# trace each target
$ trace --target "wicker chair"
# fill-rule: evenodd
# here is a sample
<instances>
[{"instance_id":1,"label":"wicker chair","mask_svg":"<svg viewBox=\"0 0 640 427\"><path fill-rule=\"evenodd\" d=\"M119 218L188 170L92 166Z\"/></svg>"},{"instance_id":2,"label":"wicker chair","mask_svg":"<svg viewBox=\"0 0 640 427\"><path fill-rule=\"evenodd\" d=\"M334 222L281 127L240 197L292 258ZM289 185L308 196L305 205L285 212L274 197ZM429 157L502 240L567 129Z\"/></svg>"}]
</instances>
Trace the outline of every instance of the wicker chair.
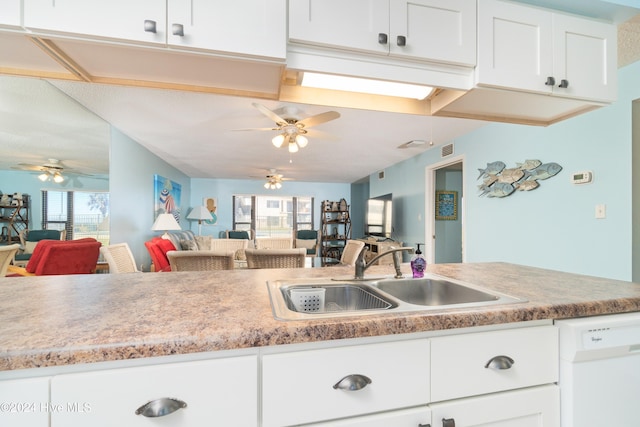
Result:
<instances>
[{"instance_id":1,"label":"wicker chair","mask_svg":"<svg viewBox=\"0 0 640 427\"><path fill-rule=\"evenodd\" d=\"M247 265L249 269L264 268L300 268L305 267L306 249L302 248L296 248L294 249L246 249L245 252L247 260Z\"/></svg>"},{"instance_id":2,"label":"wicker chair","mask_svg":"<svg viewBox=\"0 0 640 427\"><path fill-rule=\"evenodd\" d=\"M13 245L0 246L0 277L4 277L7 273L8 268L9 264L13 261L15 255L20 248L20 244L11 244Z\"/></svg>"},{"instance_id":3,"label":"wicker chair","mask_svg":"<svg viewBox=\"0 0 640 427\"><path fill-rule=\"evenodd\" d=\"M355 240L347 240L340 259L341 264L345 265L354 266L357 259L365 244L364 242Z\"/></svg>"},{"instance_id":4,"label":"wicker chair","mask_svg":"<svg viewBox=\"0 0 640 427\"><path fill-rule=\"evenodd\" d=\"M102 246L100 249L100 253L109 266L109 273L117 274L121 273L140 272L137 268L135 260L131 251L127 243L120 243L107 246Z\"/></svg>"},{"instance_id":5,"label":"wicker chair","mask_svg":"<svg viewBox=\"0 0 640 427\"><path fill-rule=\"evenodd\" d=\"M234 257L235 259L235 251L212 251L201 250L197 251L170 251L166 253L168 257L172 272L183 271L200 271L223 270L231 270L235 268Z\"/></svg>"},{"instance_id":6,"label":"wicker chair","mask_svg":"<svg viewBox=\"0 0 640 427\"><path fill-rule=\"evenodd\" d=\"M260 238L256 239L255 244L256 249L293 249L293 242L292 238L286 238L270 237L268 238Z\"/></svg>"}]
</instances>

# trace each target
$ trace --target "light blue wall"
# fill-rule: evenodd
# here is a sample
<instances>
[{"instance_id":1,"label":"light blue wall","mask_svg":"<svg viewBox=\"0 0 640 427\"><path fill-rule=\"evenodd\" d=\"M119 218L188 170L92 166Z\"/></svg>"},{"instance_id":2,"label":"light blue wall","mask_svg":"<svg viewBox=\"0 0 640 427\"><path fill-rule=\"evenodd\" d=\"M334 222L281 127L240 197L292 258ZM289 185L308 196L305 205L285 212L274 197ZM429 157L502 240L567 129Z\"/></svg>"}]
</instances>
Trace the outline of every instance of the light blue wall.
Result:
<instances>
[{"instance_id":1,"label":"light blue wall","mask_svg":"<svg viewBox=\"0 0 640 427\"><path fill-rule=\"evenodd\" d=\"M118 130L112 127L111 137L110 164L110 213L111 217L110 226L111 243L128 243L130 247L138 265L144 265L145 270L149 270L150 260L148 252L144 246L144 242L159 234L150 230L154 220L154 174L158 174L182 185L182 192L180 205L183 216L181 223L182 229L188 229L190 225L184 217L188 209L191 195L189 177L171 166L125 135Z\"/></svg>"},{"instance_id":2,"label":"light blue wall","mask_svg":"<svg viewBox=\"0 0 640 427\"><path fill-rule=\"evenodd\" d=\"M547 127L537 127L492 123L454 141L456 155L464 155L463 171L466 262L502 261L623 280L632 280L632 204L631 197L632 101L640 97L640 61L619 70L619 100L611 105ZM416 213L424 212L425 166L441 161L439 150L431 150L387 169L385 179L379 182L375 174L371 176L371 196L392 192L401 205L394 212L398 238L407 241L421 241L425 232L424 222L416 220ZM544 162L557 162L564 168L557 176L541 182L539 189L500 198L478 197L478 169L493 161L500 160L511 166L527 159L538 159ZM595 175L593 183L581 186L570 183L570 173L591 169ZM595 219L596 204L605 204L607 218Z\"/></svg>"},{"instance_id":3,"label":"light blue wall","mask_svg":"<svg viewBox=\"0 0 640 427\"><path fill-rule=\"evenodd\" d=\"M263 187L264 181L260 180L199 179L195 178L191 180L191 199L189 210L196 206L202 205L204 197L210 197L217 198L218 208L218 222L214 225L202 225L202 235L211 235L218 238L220 233L232 228L233 223L232 196L241 194L250 195L304 196L314 197L314 229L320 229L320 205L323 200L339 200L343 198L350 204L350 184L320 183L310 183L291 181L285 181L281 190L267 190ZM189 227L196 233L198 229L197 221L193 221Z\"/></svg>"}]
</instances>

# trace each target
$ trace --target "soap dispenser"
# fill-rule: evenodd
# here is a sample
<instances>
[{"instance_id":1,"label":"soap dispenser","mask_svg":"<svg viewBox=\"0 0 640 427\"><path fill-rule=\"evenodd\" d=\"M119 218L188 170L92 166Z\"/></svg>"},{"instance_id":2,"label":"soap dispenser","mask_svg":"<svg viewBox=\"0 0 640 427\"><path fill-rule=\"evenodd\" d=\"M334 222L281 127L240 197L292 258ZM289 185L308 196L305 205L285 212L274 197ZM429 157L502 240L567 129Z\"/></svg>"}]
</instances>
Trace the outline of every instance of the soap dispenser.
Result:
<instances>
[{"instance_id":1,"label":"soap dispenser","mask_svg":"<svg viewBox=\"0 0 640 427\"><path fill-rule=\"evenodd\" d=\"M420 250L420 243L417 244L417 249L415 253L411 259L410 263L413 275L413 278L421 278L424 276L424 272L426 268L427 262Z\"/></svg>"}]
</instances>

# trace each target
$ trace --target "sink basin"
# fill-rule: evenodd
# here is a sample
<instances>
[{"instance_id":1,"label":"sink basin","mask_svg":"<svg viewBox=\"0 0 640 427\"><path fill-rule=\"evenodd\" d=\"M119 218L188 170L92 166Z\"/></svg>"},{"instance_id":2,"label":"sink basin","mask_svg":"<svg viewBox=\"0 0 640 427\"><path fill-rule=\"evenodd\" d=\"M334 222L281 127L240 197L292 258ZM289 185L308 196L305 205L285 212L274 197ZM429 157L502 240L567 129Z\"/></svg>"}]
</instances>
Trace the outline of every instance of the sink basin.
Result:
<instances>
[{"instance_id":1,"label":"sink basin","mask_svg":"<svg viewBox=\"0 0 640 427\"><path fill-rule=\"evenodd\" d=\"M267 282L274 318L281 320L304 320L350 316L419 311L429 311L460 308L470 308L524 302L524 300L435 275L430 275L420 279L406 278L395 279L390 277L379 279L304 279L271 281Z\"/></svg>"},{"instance_id":2,"label":"sink basin","mask_svg":"<svg viewBox=\"0 0 640 427\"><path fill-rule=\"evenodd\" d=\"M360 283L349 283L309 280L291 282L280 280L268 283L269 290L275 317L280 319L287 320L327 317L334 317L338 315L354 315L361 313L382 312L396 308L398 304L382 294L374 288L366 284Z\"/></svg>"},{"instance_id":3,"label":"sink basin","mask_svg":"<svg viewBox=\"0 0 640 427\"><path fill-rule=\"evenodd\" d=\"M393 279L374 282L372 284L376 288L401 300L408 303L425 306L440 306L456 304L478 303L485 302L494 302L500 299L499 295L473 288L469 286L456 283L450 281L433 278L426 278L418 279L409 278L405 279Z\"/></svg>"}]
</instances>

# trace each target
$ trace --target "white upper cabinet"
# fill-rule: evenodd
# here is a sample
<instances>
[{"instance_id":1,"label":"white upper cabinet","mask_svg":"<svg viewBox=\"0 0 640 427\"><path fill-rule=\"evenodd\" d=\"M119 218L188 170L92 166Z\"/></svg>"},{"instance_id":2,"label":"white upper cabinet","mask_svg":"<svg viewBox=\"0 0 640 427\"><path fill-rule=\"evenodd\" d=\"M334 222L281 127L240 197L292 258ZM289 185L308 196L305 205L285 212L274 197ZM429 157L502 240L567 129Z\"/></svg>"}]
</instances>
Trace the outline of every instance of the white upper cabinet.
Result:
<instances>
[{"instance_id":1,"label":"white upper cabinet","mask_svg":"<svg viewBox=\"0 0 640 427\"><path fill-rule=\"evenodd\" d=\"M21 25L21 0L0 0L0 27L19 28Z\"/></svg>"},{"instance_id":2,"label":"white upper cabinet","mask_svg":"<svg viewBox=\"0 0 640 427\"><path fill-rule=\"evenodd\" d=\"M115 39L158 44L166 44L166 0L150 0L138 1L114 0L110 1L64 0L24 0L24 19L25 27L36 31L40 30L66 34L90 36L111 39Z\"/></svg>"},{"instance_id":3,"label":"white upper cabinet","mask_svg":"<svg viewBox=\"0 0 640 427\"><path fill-rule=\"evenodd\" d=\"M472 0L354 0L346 2L339 0L290 0L289 5L289 42L317 45L399 57L475 66L476 2Z\"/></svg>"},{"instance_id":4,"label":"white upper cabinet","mask_svg":"<svg viewBox=\"0 0 640 427\"><path fill-rule=\"evenodd\" d=\"M496 87L548 94L562 97L610 102L616 99L616 29L614 25L498 0L480 0L478 12L478 65L476 71L476 81L479 86Z\"/></svg>"},{"instance_id":5,"label":"white upper cabinet","mask_svg":"<svg viewBox=\"0 0 640 427\"><path fill-rule=\"evenodd\" d=\"M235 55L283 59L286 57L286 0L237 0L232 2L200 0L148 0L131 2L123 0L104 1L70 0L25 0L24 14L26 27L37 33L49 33L138 43L166 45L183 48L227 53Z\"/></svg>"},{"instance_id":6,"label":"white upper cabinet","mask_svg":"<svg viewBox=\"0 0 640 427\"><path fill-rule=\"evenodd\" d=\"M285 59L286 55L286 0L245 0L223 1L199 0L168 0L168 25L167 36L169 45L217 51L238 53L245 55Z\"/></svg>"}]
</instances>

